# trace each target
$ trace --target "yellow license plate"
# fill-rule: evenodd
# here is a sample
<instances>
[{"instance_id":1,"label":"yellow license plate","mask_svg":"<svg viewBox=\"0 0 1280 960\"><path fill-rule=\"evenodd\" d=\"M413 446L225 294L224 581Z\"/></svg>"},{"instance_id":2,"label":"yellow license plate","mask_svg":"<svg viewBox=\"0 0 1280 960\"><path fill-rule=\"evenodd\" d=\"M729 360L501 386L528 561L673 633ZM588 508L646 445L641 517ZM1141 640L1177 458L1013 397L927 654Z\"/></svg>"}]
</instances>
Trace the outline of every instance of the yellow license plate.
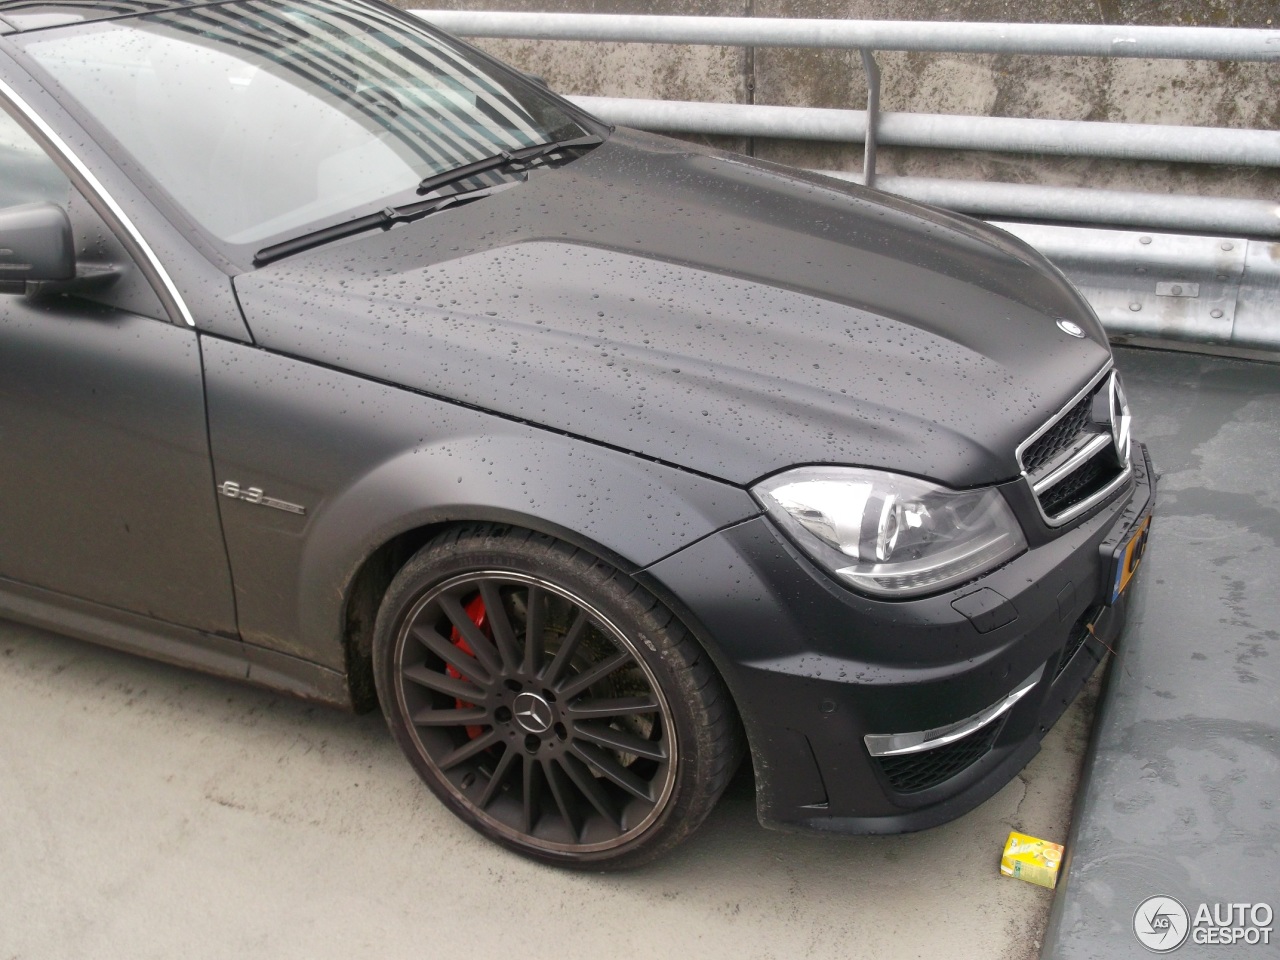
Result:
<instances>
[{"instance_id":1,"label":"yellow license plate","mask_svg":"<svg viewBox=\"0 0 1280 960\"><path fill-rule=\"evenodd\" d=\"M1149 514L1141 522L1125 544L1116 554L1115 571L1109 603L1114 603L1125 591L1137 570L1144 555L1152 519Z\"/></svg>"}]
</instances>

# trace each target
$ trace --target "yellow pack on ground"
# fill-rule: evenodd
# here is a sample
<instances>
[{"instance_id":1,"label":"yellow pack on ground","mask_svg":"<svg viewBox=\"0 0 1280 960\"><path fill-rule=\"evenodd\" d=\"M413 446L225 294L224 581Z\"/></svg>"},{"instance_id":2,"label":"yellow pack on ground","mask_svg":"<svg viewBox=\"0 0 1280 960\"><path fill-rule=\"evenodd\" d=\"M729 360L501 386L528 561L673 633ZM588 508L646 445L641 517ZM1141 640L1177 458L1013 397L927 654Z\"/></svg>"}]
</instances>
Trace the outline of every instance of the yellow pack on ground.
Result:
<instances>
[{"instance_id":1,"label":"yellow pack on ground","mask_svg":"<svg viewBox=\"0 0 1280 960\"><path fill-rule=\"evenodd\" d=\"M1010 832L999 867L1003 875L1017 878L1052 889L1055 887L1064 850L1062 845L1050 842L1017 832Z\"/></svg>"}]
</instances>

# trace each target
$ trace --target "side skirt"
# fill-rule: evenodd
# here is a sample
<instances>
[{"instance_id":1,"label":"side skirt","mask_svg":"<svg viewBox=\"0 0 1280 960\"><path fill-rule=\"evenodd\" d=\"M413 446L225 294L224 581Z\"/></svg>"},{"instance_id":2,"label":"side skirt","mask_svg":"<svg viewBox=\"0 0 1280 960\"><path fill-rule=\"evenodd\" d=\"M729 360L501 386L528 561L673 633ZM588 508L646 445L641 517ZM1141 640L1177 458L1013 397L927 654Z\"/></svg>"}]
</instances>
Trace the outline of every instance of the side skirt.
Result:
<instances>
[{"instance_id":1,"label":"side skirt","mask_svg":"<svg viewBox=\"0 0 1280 960\"><path fill-rule=\"evenodd\" d=\"M353 710L345 675L317 664L230 638L187 628L9 580L0 577L0 617L212 675L239 680L301 698Z\"/></svg>"}]
</instances>

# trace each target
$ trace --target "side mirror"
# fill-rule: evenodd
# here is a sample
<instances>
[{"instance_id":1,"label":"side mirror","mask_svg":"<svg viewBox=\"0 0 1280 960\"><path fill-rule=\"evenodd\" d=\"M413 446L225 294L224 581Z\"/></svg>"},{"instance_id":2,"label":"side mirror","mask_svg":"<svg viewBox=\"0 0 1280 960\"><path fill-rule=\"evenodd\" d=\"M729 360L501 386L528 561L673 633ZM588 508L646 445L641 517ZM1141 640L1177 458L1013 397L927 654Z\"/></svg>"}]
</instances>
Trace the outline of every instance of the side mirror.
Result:
<instances>
[{"instance_id":1,"label":"side mirror","mask_svg":"<svg viewBox=\"0 0 1280 960\"><path fill-rule=\"evenodd\" d=\"M45 202L26 204L0 209L0 292L23 292L27 281L73 280L76 272L73 235L67 213L55 204Z\"/></svg>"}]
</instances>

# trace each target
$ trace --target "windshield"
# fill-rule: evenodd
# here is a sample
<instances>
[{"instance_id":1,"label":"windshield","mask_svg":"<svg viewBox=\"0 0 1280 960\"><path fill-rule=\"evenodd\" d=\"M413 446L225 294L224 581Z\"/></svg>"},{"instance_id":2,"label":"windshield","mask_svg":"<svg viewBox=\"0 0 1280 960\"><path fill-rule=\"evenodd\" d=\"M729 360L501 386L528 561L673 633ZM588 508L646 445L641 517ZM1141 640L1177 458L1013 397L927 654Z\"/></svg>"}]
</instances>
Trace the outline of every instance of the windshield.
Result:
<instances>
[{"instance_id":1,"label":"windshield","mask_svg":"<svg viewBox=\"0 0 1280 960\"><path fill-rule=\"evenodd\" d=\"M385 9L356 2L241 0L28 35L21 40L30 57L91 114L200 227L227 244L252 244L379 207L395 198L409 197L425 178L507 151L588 133L554 96L467 48L418 29Z\"/></svg>"}]
</instances>

